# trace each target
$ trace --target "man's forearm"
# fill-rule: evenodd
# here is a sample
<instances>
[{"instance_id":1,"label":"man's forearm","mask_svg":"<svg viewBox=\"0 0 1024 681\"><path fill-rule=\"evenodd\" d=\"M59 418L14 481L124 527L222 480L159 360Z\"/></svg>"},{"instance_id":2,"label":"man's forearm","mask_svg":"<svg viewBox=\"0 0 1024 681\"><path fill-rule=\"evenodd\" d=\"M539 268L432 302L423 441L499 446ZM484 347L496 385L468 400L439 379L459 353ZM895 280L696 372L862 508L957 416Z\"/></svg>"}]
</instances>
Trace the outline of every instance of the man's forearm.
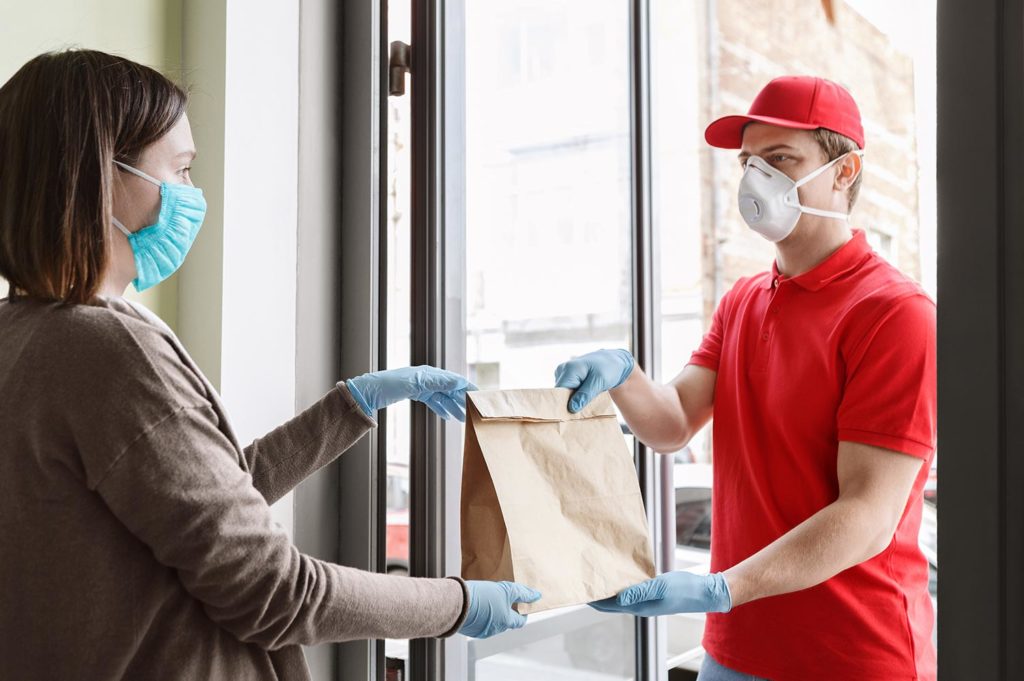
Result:
<instances>
[{"instance_id":1,"label":"man's forearm","mask_svg":"<svg viewBox=\"0 0 1024 681\"><path fill-rule=\"evenodd\" d=\"M660 452L675 451L682 448L692 437L685 412L674 388L653 381L637 366L624 383L611 390L610 394L636 438L648 446Z\"/></svg>"},{"instance_id":2,"label":"man's forearm","mask_svg":"<svg viewBox=\"0 0 1024 681\"><path fill-rule=\"evenodd\" d=\"M871 504L859 499L841 499L823 509L760 551L724 572L734 606L753 600L806 589L821 583L849 568L873 557L882 551L891 541L893 531L884 514Z\"/></svg>"}]
</instances>

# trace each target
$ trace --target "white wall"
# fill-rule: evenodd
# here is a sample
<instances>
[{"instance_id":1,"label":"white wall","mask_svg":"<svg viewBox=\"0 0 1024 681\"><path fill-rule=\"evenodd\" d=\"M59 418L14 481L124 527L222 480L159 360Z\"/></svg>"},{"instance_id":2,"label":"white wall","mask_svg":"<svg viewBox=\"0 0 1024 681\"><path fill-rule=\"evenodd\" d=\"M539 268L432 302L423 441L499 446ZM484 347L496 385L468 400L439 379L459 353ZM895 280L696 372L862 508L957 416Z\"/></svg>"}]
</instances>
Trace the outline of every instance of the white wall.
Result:
<instances>
[{"instance_id":1,"label":"white wall","mask_svg":"<svg viewBox=\"0 0 1024 681\"><path fill-rule=\"evenodd\" d=\"M225 0L185 0L183 58L194 95L190 115L199 153L193 180L206 191L210 208L207 221L180 276L179 332L183 342L220 392L243 445L275 427L295 414L296 261L298 117L298 0L233 2ZM275 518L291 532L293 525L291 494L274 506Z\"/></svg>"}]
</instances>

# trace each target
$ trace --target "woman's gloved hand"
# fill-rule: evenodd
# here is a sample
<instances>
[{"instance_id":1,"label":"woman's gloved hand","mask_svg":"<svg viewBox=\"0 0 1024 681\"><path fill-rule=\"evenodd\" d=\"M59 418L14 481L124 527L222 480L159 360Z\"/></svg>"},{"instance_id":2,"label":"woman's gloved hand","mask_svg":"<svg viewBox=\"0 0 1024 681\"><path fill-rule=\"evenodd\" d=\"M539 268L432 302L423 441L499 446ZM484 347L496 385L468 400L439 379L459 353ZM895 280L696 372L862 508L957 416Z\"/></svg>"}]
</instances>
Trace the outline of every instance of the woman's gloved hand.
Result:
<instances>
[{"instance_id":1,"label":"woman's gloved hand","mask_svg":"<svg viewBox=\"0 0 1024 681\"><path fill-rule=\"evenodd\" d=\"M555 371L556 387L574 389L568 407L571 414L581 410L597 395L620 385L628 378L634 367L635 362L631 354L623 349L608 350L605 349L589 353L560 364Z\"/></svg>"},{"instance_id":2,"label":"woman's gloved hand","mask_svg":"<svg viewBox=\"0 0 1024 681\"><path fill-rule=\"evenodd\" d=\"M732 600L726 580L721 573L700 575L684 571L662 573L653 579L629 587L613 597L590 603L591 607L602 612L631 614L635 616L646 617L683 613L715 612L722 613L732 610Z\"/></svg>"},{"instance_id":3,"label":"woman's gloved hand","mask_svg":"<svg viewBox=\"0 0 1024 681\"><path fill-rule=\"evenodd\" d=\"M512 607L514 603L532 603L542 598L540 593L526 586L513 582L467 581L469 596L468 615L459 633L475 638L487 638L511 629L519 629L525 625L527 617L516 612Z\"/></svg>"},{"instance_id":4,"label":"woman's gloved hand","mask_svg":"<svg viewBox=\"0 0 1024 681\"><path fill-rule=\"evenodd\" d=\"M430 409L443 418L465 421L466 391L478 389L465 378L458 374L428 366L417 366L365 374L346 381L346 385L355 400L369 417L373 417L377 410L406 399L425 403Z\"/></svg>"}]
</instances>

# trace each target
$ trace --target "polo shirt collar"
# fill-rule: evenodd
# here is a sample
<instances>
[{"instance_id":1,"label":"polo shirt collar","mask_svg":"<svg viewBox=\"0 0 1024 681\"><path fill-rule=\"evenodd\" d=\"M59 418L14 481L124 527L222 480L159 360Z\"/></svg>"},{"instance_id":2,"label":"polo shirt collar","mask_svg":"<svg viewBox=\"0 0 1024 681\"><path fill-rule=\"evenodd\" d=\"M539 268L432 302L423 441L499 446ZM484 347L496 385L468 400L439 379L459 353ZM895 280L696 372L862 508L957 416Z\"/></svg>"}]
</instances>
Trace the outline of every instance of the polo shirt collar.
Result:
<instances>
[{"instance_id":1,"label":"polo shirt collar","mask_svg":"<svg viewBox=\"0 0 1024 681\"><path fill-rule=\"evenodd\" d=\"M822 262L810 270L796 277L786 278L779 271L777 261L772 263L772 274L765 288L772 289L779 281L788 280L809 291L818 291L831 283L861 266L871 252L864 230L854 230L852 238Z\"/></svg>"}]
</instances>

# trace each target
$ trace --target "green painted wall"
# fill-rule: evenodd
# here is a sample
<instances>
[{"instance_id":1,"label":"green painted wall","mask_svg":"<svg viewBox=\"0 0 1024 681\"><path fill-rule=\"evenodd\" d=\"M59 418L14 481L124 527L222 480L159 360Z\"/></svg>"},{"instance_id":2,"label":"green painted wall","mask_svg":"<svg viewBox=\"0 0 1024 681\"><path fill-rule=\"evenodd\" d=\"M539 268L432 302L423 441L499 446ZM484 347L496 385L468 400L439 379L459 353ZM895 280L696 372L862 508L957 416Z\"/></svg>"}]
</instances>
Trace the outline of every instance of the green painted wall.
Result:
<instances>
[{"instance_id":1,"label":"green painted wall","mask_svg":"<svg viewBox=\"0 0 1024 681\"><path fill-rule=\"evenodd\" d=\"M45 0L0 0L0 83L4 82L27 61L42 52L74 46L111 52L153 67L179 81L182 61L182 14L183 0ZM140 301L155 312L173 328L177 328L178 283L176 276L142 294L130 287L125 296ZM7 284L0 278L0 297L6 296Z\"/></svg>"}]
</instances>

